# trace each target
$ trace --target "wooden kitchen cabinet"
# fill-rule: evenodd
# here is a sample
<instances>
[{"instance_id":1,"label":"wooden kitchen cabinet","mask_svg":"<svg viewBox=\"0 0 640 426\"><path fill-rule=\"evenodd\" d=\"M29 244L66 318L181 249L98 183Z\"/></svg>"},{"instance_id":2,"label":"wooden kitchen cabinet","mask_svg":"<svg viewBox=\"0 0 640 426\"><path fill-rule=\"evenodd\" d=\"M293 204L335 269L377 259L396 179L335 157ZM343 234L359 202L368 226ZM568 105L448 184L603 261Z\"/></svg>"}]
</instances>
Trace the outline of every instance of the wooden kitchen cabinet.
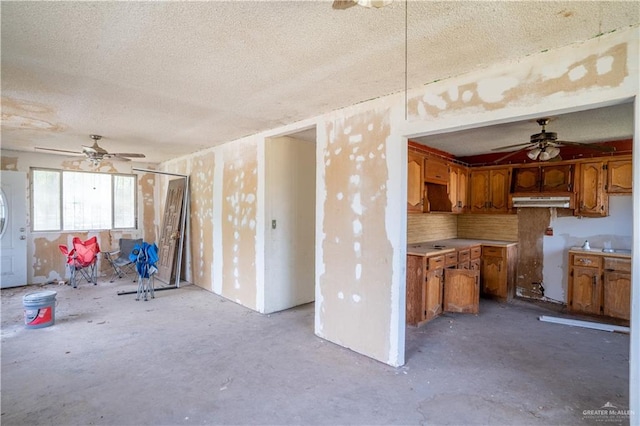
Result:
<instances>
[{"instance_id":1,"label":"wooden kitchen cabinet","mask_svg":"<svg viewBox=\"0 0 640 426\"><path fill-rule=\"evenodd\" d=\"M630 320L631 301L631 259L609 258L605 257L603 268L603 314L607 316L618 318L626 320Z\"/></svg>"},{"instance_id":2,"label":"wooden kitchen cabinet","mask_svg":"<svg viewBox=\"0 0 640 426\"><path fill-rule=\"evenodd\" d=\"M449 198L452 206L451 211L454 213L462 213L468 210L468 170L466 167L454 164L449 165Z\"/></svg>"},{"instance_id":3,"label":"wooden kitchen cabinet","mask_svg":"<svg viewBox=\"0 0 640 426\"><path fill-rule=\"evenodd\" d=\"M485 169L471 170L470 175L470 205L472 213L508 213L508 198L511 174L509 168L496 168L494 169Z\"/></svg>"},{"instance_id":4,"label":"wooden kitchen cabinet","mask_svg":"<svg viewBox=\"0 0 640 426\"><path fill-rule=\"evenodd\" d=\"M577 199L578 205L576 209L575 214L579 216L586 216L599 217L608 215L608 198L604 192L605 169L603 161L589 161L579 163L579 175L577 183Z\"/></svg>"},{"instance_id":5,"label":"wooden kitchen cabinet","mask_svg":"<svg viewBox=\"0 0 640 426\"><path fill-rule=\"evenodd\" d=\"M515 292L517 253L517 244L512 244L508 246L498 246L482 245L481 272L481 283L483 295L488 296L503 301L508 301L512 299Z\"/></svg>"},{"instance_id":6,"label":"wooden kitchen cabinet","mask_svg":"<svg viewBox=\"0 0 640 426\"><path fill-rule=\"evenodd\" d=\"M568 303L570 311L576 313L601 314L602 296L602 283L601 279L602 271L602 256L594 254L572 253L569 260L570 269L569 276L569 299Z\"/></svg>"},{"instance_id":7,"label":"wooden kitchen cabinet","mask_svg":"<svg viewBox=\"0 0 640 426\"><path fill-rule=\"evenodd\" d=\"M407 289L406 304L406 320L408 324L418 326L438 316L442 311L443 277L444 258L442 255L429 257L413 255L407 255L407 270L406 285Z\"/></svg>"},{"instance_id":8,"label":"wooden kitchen cabinet","mask_svg":"<svg viewBox=\"0 0 640 426\"><path fill-rule=\"evenodd\" d=\"M630 297L631 289L631 257L618 257L598 252L585 252L579 251L569 251L568 304L569 310L574 313L580 313L596 315L603 315L629 321L631 301Z\"/></svg>"},{"instance_id":9,"label":"wooden kitchen cabinet","mask_svg":"<svg viewBox=\"0 0 640 426\"><path fill-rule=\"evenodd\" d=\"M574 164L560 164L558 165L532 166L514 168L512 174L511 193L517 193L559 192L570 192L573 188L573 176Z\"/></svg>"},{"instance_id":10,"label":"wooden kitchen cabinet","mask_svg":"<svg viewBox=\"0 0 640 426\"><path fill-rule=\"evenodd\" d=\"M455 269L444 269L444 285L443 308L444 312L452 312L477 314L479 311L479 302L480 284L479 271L475 270Z\"/></svg>"},{"instance_id":11,"label":"wooden kitchen cabinet","mask_svg":"<svg viewBox=\"0 0 640 426\"><path fill-rule=\"evenodd\" d=\"M409 151L408 153L407 176L407 211L411 213L422 213L423 211L424 190L423 169L423 165L424 157L416 153Z\"/></svg>"},{"instance_id":12,"label":"wooden kitchen cabinet","mask_svg":"<svg viewBox=\"0 0 640 426\"><path fill-rule=\"evenodd\" d=\"M607 166L607 193L612 194L632 194L632 181L633 177L632 172L632 162L630 157L629 159L613 160L608 161Z\"/></svg>"},{"instance_id":13,"label":"wooden kitchen cabinet","mask_svg":"<svg viewBox=\"0 0 640 426\"><path fill-rule=\"evenodd\" d=\"M442 184L446 186L449 182L449 167L447 162L439 158L428 156L424 157L424 178L425 182L430 182L435 183Z\"/></svg>"}]
</instances>

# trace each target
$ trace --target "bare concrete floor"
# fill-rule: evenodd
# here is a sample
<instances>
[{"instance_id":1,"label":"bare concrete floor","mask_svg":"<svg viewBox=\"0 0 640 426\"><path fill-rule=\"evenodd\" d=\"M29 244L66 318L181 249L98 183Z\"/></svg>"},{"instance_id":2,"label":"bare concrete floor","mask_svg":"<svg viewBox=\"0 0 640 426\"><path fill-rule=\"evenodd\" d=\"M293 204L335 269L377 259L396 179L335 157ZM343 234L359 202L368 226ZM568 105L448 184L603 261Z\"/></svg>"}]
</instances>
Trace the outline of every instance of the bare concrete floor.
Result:
<instances>
[{"instance_id":1,"label":"bare concrete floor","mask_svg":"<svg viewBox=\"0 0 640 426\"><path fill-rule=\"evenodd\" d=\"M603 424L595 418L583 415L584 410L596 410L608 403L627 410L629 336L540 322L537 316L558 314L522 301L506 305L483 299L479 315L447 314L420 328L407 328L407 365L395 369L315 337L313 333L313 304L271 315L260 315L195 286L158 292L154 301L134 301L135 295L118 296L116 292L136 288L129 282L100 282L98 286L83 284L78 288L50 285L45 287L57 291L56 325L41 329L25 329L22 308L22 295L45 288L37 287L2 290L1 425L188 425L215 424Z\"/></svg>"}]
</instances>

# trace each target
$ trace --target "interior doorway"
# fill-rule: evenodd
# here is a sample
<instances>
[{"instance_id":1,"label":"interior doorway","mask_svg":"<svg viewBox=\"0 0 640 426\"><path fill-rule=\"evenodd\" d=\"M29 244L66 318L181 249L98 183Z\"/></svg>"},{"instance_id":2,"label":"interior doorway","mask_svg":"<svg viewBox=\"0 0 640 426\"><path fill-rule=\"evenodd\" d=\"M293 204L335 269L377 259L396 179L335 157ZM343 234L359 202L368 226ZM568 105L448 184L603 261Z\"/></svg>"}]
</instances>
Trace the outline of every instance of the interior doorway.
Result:
<instances>
[{"instance_id":1,"label":"interior doorway","mask_svg":"<svg viewBox=\"0 0 640 426\"><path fill-rule=\"evenodd\" d=\"M265 288L264 313L279 311L315 301L315 250L316 174L316 127L299 132L267 139L265 146L266 168L266 184L265 277Z\"/></svg>"}]
</instances>

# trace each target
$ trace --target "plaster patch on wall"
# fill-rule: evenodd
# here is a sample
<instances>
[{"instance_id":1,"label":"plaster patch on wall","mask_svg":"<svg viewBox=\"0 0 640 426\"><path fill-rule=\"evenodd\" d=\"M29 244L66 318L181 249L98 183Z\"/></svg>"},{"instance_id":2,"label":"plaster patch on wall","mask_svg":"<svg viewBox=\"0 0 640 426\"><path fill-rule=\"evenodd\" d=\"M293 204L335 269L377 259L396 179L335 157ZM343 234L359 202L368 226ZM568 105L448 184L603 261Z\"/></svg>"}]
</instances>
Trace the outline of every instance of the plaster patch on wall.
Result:
<instances>
[{"instance_id":1,"label":"plaster patch on wall","mask_svg":"<svg viewBox=\"0 0 640 426\"><path fill-rule=\"evenodd\" d=\"M1 156L0 159L1 162L0 167L1 170L12 171L18 171L18 157L11 157Z\"/></svg>"},{"instance_id":2,"label":"plaster patch on wall","mask_svg":"<svg viewBox=\"0 0 640 426\"><path fill-rule=\"evenodd\" d=\"M213 187L212 183L215 164L215 158L213 151L193 158L190 177L190 195L192 260L191 266L192 270L193 283L206 289L213 291L213 284L211 280L213 260L213 227Z\"/></svg>"},{"instance_id":3,"label":"plaster patch on wall","mask_svg":"<svg viewBox=\"0 0 640 426\"><path fill-rule=\"evenodd\" d=\"M64 278L66 274L65 258L59 249L59 245L64 245L69 246L70 241L67 241L67 234L56 234L56 237L51 239L46 237L37 237L33 239L34 251L32 262L33 274L34 282L46 282L51 276L52 272L57 273L59 278Z\"/></svg>"},{"instance_id":4,"label":"plaster patch on wall","mask_svg":"<svg viewBox=\"0 0 640 426\"><path fill-rule=\"evenodd\" d=\"M574 93L587 89L602 87L619 87L628 75L628 43L620 43L599 54L591 54L582 58L574 58L572 62L565 60L550 64L541 60L541 55L550 54L545 53L527 58L528 63L524 61L518 71L508 75L501 69L494 71L494 76L484 78L454 86L450 86L436 92L441 86L434 84L426 86L424 92L411 96L407 103L409 119L413 120L439 117L442 113L451 114L456 111L468 108L479 108L489 111L504 108L508 105L521 103L523 99L533 97L542 98L558 93ZM456 97L458 92L463 94L461 98Z\"/></svg>"},{"instance_id":5,"label":"plaster patch on wall","mask_svg":"<svg viewBox=\"0 0 640 426\"><path fill-rule=\"evenodd\" d=\"M368 113L327 123L325 133L329 138L324 154L332 160L320 174L324 176L326 192L322 209L324 213L321 231L324 272L320 273L317 302L319 321L317 329L321 336L385 362L389 355L390 340L392 266L393 252L391 244L386 233L385 216L387 200L386 185L388 177L388 166L380 152L386 150L387 139L390 135L389 112L368 112ZM340 152L349 151L350 155L336 155L336 151ZM345 294L352 295L345 299Z\"/></svg>"},{"instance_id":6,"label":"plaster patch on wall","mask_svg":"<svg viewBox=\"0 0 640 426\"><path fill-rule=\"evenodd\" d=\"M245 305L253 309L257 309L256 302L257 289L256 276L256 232L257 208L256 204L257 194L257 144L250 142L235 144L224 147L222 210L222 241L223 259L238 259L238 263L223 260L222 271L223 269L222 295L232 300L243 300Z\"/></svg>"}]
</instances>

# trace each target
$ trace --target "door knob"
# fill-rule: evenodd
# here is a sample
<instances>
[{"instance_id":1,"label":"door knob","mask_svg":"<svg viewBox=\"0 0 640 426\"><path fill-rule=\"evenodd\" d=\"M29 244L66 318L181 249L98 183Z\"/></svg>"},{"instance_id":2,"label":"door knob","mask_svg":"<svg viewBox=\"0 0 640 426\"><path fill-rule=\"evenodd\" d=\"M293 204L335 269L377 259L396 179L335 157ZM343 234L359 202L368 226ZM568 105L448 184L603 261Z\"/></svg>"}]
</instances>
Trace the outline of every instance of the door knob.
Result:
<instances>
[{"instance_id":1,"label":"door knob","mask_svg":"<svg viewBox=\"0 0 640 426\"><path fill-rule=\"evenodd\" d=\"M26 238L26 236L22 235L21 235L19 239L21 240L25 240Z\"/></svg>"}]
</instances>

